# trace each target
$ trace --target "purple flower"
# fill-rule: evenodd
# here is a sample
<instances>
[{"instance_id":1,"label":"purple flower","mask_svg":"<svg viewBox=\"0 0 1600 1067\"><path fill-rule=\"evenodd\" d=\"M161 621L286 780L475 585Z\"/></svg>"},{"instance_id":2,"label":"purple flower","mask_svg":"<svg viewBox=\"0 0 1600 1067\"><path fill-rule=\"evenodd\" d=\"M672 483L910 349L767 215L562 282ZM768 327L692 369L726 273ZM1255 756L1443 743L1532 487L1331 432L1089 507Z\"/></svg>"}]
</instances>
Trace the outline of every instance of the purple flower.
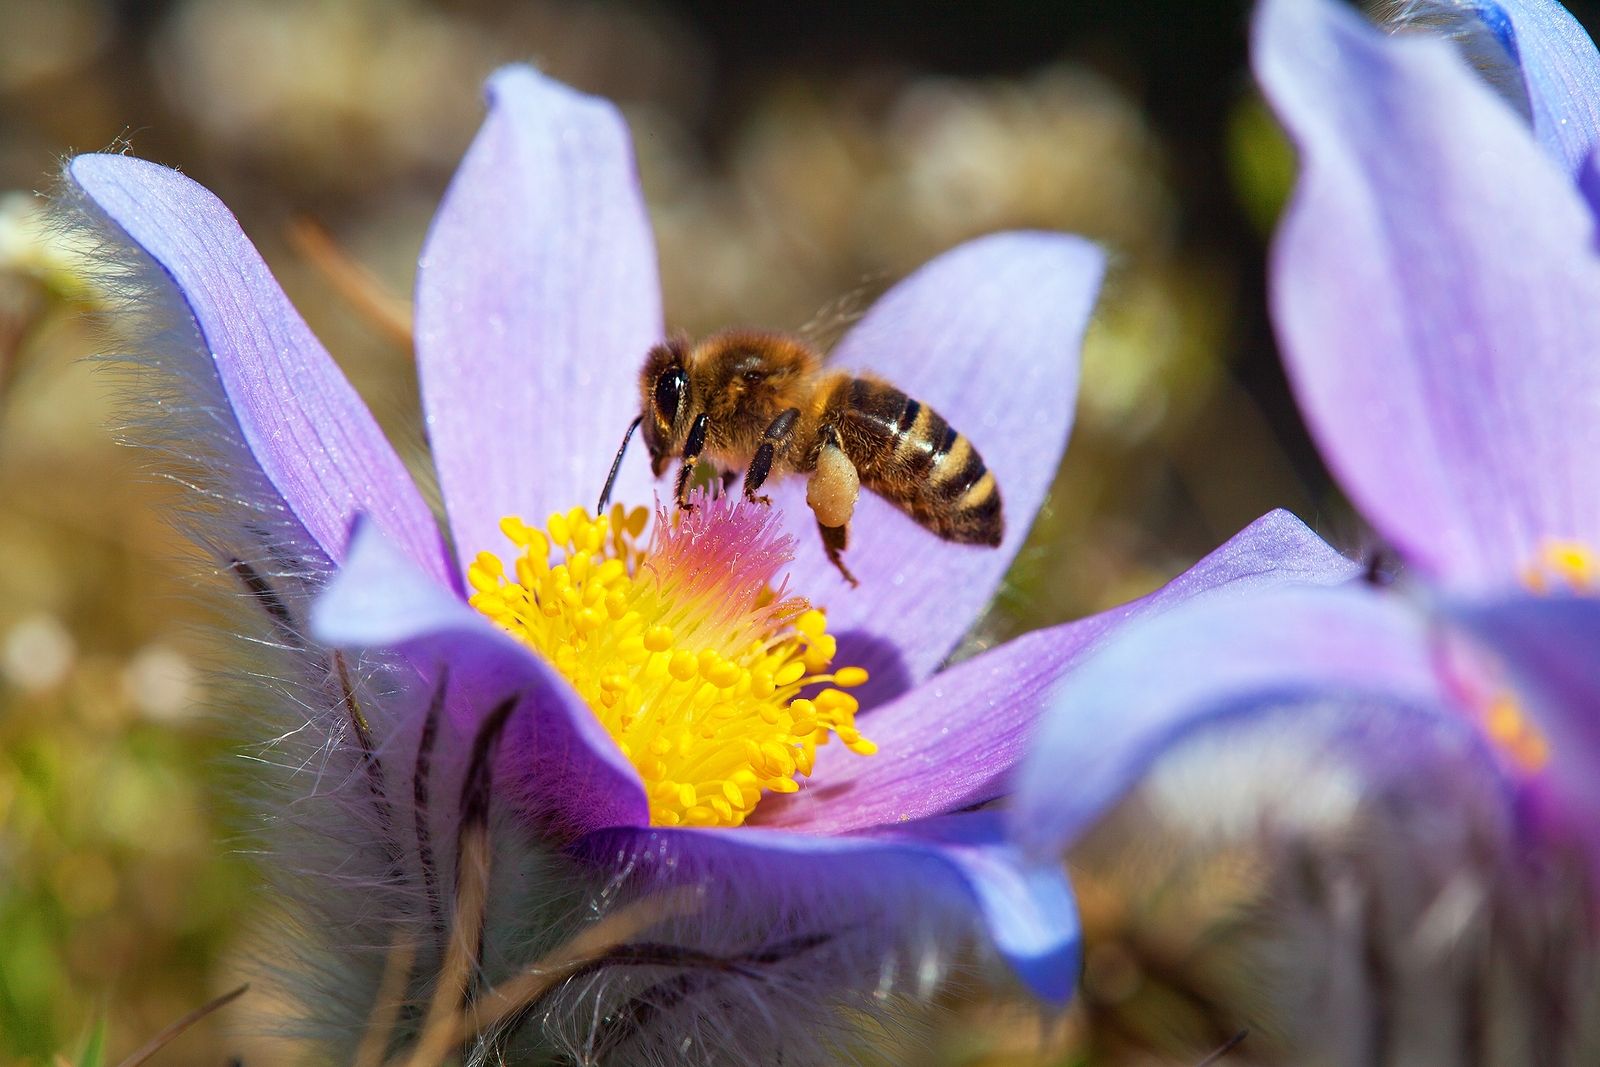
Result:
<instances>
[{"instance_id":1,"label":"purple flower","mask_svg":"<svg viewBox=\"0 0 1600 1067\"><path fill-rule=\"evenodd\" d=\"M584 514L637 403L636 368L663 331L653 244L622 120L610 106L515 66L491 79L489 114L436 216L418 265L416 343L426 424L446 510L450 543L361 402L288 302L225 207L178 173L125 156L81 155L67 166L68 193L110 244L133 253L122 281L156 313L143 356L173 389L146 413L195 486L200 535L255 608L256 646L284 699L265 712L280 815L306 845L278 849L311 883L299 890L308 925L340 952L285 967L320 968L305 1011L324 1026L357 1025L370 1008L384 948L403 930L427 946L416 973L430 975L458 880L462 822L493 800L496 855L480 954L488 982L524 966L555 938L637 896L686 885L701 894L692 913L662 922L636 952L584 973L534 1016L545 1039L592 1056L627 1041L715 1058L802 1061L838 1005L883 1006L936 984L966 946L1000 955L1040 998L1064 1000L1076 978L1078 929L1070 890L1058 863L1025 861L984 805L1001 797L1048 689L1111 632L1203 593L1224 599L1267 586L1347 581L1357 570L1285 513L1266 515L1160 592L1106 614L1040 632L938 672L1007 569L1042 502L1071 428L1079 346L1102 274L1102 253L1079 238L1041 232L994 234L947 252L889 291L843 339L832 360L892 379L969 434L1004 488L1008 534L998 550L943 543L874 496L860 500L848 561L863 585L851 591L824 556L797 484L778 485L773 509L713 503L644 541L639 513ZM645 457L636 450L623 466L614 497L639 506L652 496ZM765 592L787 576L787 591L827 610L795 614Z\"/></svg>"},{"instance_id":2,"label":"purple flower","mask_svg":"<svg viewBox=\"0 0 1600 1067\"><path fill-rule=\"evenodd\" d=\"M1401 581L1198 603L1124 634L1059 692L1019 783L1012 827L1030 847L1051 851L1073 839L1165 749L1212 722L1284 708L1340 709L1350 736L1396 767L1452 748L1475 754L1539 840L1596 839L1600 772L1600 555L1600 265L1592 210L1583 193L1600 117L1600 55L1565 10L1545 1L1428 5L1466 16L1514 64L1509 103L1474 72L1445 38L1388 33L1332 0L1262 0L1255 20L1254 63L1261 86L1300 151L1301 175L1273 247L1270 303L1289 376L1325 459L1374 528L1409 567Z\"/></svg>"}]
</instances>

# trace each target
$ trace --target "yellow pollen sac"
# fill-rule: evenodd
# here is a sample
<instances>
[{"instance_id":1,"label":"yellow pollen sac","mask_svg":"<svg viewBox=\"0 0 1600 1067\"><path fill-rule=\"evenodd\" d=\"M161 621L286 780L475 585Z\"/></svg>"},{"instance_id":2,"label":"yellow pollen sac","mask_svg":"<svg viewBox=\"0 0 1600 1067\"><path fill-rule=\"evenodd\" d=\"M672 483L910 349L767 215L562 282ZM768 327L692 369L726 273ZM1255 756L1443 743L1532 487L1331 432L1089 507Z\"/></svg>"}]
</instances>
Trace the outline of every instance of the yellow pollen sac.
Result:
<instances>
[{"instance_id":1,"label":"yellow pollen sac","mask_svg":"<svg viewBox=\"0 0 1600 1067\"><path fill-rule=\"evenodd\" d=\"M1522 569L1521 578L1525 587L1537 594L1561 593L1600 593L1600 558L1593 549L1579 542L1549 539L1542 542L1534 561Z\"/></svg>"},{"instance_id":2,"label":"yellow pollen sac","mask_svg":"<svg viewBox=\"0 0 1600 1067\"><path fill-rule=\"evenodd\" d=\"M1487 736L1520 770L1531 773L1541 770L1549 763L1550 754L1547 740L1529 721L1514 696L1502 691L1492 699L1484 714L1484 726Z\"/></svg>"},{"instance_id":3,"label":"yellow pollen sac","mask_svg":"<svg viewBox=\"0 0 1600 1067\"><path fill-rule=\"evenodd\" d=\"M852 665L829 670L838 645L826 627L826 615L802 599L773 592L774 570L788 559L787 540L777 533L766 509L737 500L704 502L694 512L660 513L648 543L642 540L650 515L644 507L595 517L581 508L549 516L542 531L513 516L501 520L501 530L517 551L507 565L493 553L481 552L468 570L472 606L548 660L568 679L641 775L653 825L736 826L745 822L763 795L798 791L797 776L810 776L817 746L836 736L853 754L872 755L877 749L854 726L859 703L847 690L865 684L868 672Z\"/></svg>"}]
</instances>

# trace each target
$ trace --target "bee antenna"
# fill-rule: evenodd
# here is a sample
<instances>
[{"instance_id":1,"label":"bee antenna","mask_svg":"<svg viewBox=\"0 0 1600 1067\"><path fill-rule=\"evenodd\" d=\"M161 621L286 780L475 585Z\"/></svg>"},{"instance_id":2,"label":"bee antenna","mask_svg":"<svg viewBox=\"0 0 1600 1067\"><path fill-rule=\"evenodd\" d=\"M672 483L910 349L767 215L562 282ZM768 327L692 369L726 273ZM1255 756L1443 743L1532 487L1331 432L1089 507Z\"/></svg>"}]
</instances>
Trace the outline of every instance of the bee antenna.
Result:
<instances>
[{"instance_id":1,"label":"bee antenna","mask_svg":"<svg viewBox=\"0 0 1600 1067\"><path fill-rule=\"evenodd\" d=\"M618 472L624 455L632 436L642 423L642 414L631 421L626 431L612 464L602 492L599 499L596 511L597 515L603 515L609 504L611 495Z\"/></svg>"}]
</instances>

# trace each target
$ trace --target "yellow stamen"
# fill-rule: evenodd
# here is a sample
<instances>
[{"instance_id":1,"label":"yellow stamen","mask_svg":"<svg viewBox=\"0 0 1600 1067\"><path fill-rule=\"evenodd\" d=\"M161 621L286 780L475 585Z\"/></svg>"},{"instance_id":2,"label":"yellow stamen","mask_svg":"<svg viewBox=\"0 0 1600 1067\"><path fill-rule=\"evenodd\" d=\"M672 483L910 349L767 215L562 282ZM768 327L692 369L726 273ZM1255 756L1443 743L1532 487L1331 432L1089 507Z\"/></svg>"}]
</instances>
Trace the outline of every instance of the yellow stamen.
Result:
<instances>
[{"instance_id":1,"label":"yellow stamen","mask_svg":"<svg viewBox=\"0 0 1600 1067\"><path fill-rule=\"evenodd\" d=\"M499 557L483 551L469 569L470 603L502 628L544 656L568 679L642 776L654 825L735 826L744 823L764 793L795 793L797 776L810 776L816 746L836 735L851 752L870 756L877 748L854 727L859 701L845 690L865 683L867 671L850 665L827 672L838 647L821 610L771 590L772 570L787 558L766 520L737 509L755 505L702 503L700 510L658 525L648 546L640 546L649 512L613 507L609 515L595 518L581 508L551 515L543 533L513 516L502 520L501 530L518 550L509 575ZM828 683L832 685L801 698L800 692Z\"/></svg>"},{"instance_id":2,"label":"yellow stamen","mask_svg":"<svg viewBox=\"0 0 1600 1067\"><path fill-rule=\"evenodd\" d=\"M1500 692L1492 698L1484 714L1484 726L1487 736L1518 768L1530 774L1546 767L1550 756L1548 742L1526 716L1517 700L1509 692Z\"/></svg>"},{"instance_id":3,"label":"yellow stamen","mask_svg":"<svg viewBox=\"0 0 1600 1067\"><path fill-rule=\"evenodd\" d=\"M1579 542L1552 539L1542 541L1534 561L1522 569L1521 580L1529 590L1537 594L1546 594L1556 592L1589 593L1600 592L1600 559L1594 550Z\"/></svg>"}]
</instances>

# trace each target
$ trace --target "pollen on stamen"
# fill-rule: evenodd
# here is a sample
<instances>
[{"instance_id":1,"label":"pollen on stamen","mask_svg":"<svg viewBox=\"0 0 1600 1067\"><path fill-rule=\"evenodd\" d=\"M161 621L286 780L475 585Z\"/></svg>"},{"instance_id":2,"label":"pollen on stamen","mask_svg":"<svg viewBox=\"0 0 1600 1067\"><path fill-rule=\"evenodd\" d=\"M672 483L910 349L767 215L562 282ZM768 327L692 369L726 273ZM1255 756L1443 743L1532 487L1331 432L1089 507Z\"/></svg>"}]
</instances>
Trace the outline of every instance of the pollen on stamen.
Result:
<instances>
[{"instance_id":1,"label":"pollen on stamen","mask_svg":"<svg viewBox=\"0 0 1600 1067\"><path fill-rule=\"evenodd\" d=\"M817 748L834 737L858 755L872 755L877 747L855 728L858 701L846 691L867 681L867 671L853 666L830 668L838 646L826 626L826 615L773 580L792 557L792 540L781 532L771 509L736 498L711 501L702 494L690 511L657 510L648 542L649 511L616 506L599 518L580 508L549 516L543 531L511 516L500 527L515 549L509 572L499 556L483 551L469 568L472 605L551 662L573 685L643 778L653 825L738 826L766 793L794 793L813 768Z\"/></svg>"},{"instance_id":2,"label":"pollen on stamen","mask_svg":"<svg viewBox=\"0 0 1600 1067\"><path fill-rule=\"evenodd\" d=\"M1535 594L1600 592L1600 555L1581 542L1546 538L1540 545L1534 560L1524 567L1520 575L1523 585Z\"/></svg>"},{"instance_id":3,"label":"pollen on stamen","mask_svg":"<svg viewBox=\"0 0 1600 1067\"><path fill-rule=\"evenodd\" d=\"M1550 755L1548 742L1543 735L1528 719L1516 698L1507 692L1500 692L1491 699L1484 713L1484 725L1486 734L1495 745L1515 766L1527 773L1539 772L1548 764Z\"/></svg>"}]
</instances>

